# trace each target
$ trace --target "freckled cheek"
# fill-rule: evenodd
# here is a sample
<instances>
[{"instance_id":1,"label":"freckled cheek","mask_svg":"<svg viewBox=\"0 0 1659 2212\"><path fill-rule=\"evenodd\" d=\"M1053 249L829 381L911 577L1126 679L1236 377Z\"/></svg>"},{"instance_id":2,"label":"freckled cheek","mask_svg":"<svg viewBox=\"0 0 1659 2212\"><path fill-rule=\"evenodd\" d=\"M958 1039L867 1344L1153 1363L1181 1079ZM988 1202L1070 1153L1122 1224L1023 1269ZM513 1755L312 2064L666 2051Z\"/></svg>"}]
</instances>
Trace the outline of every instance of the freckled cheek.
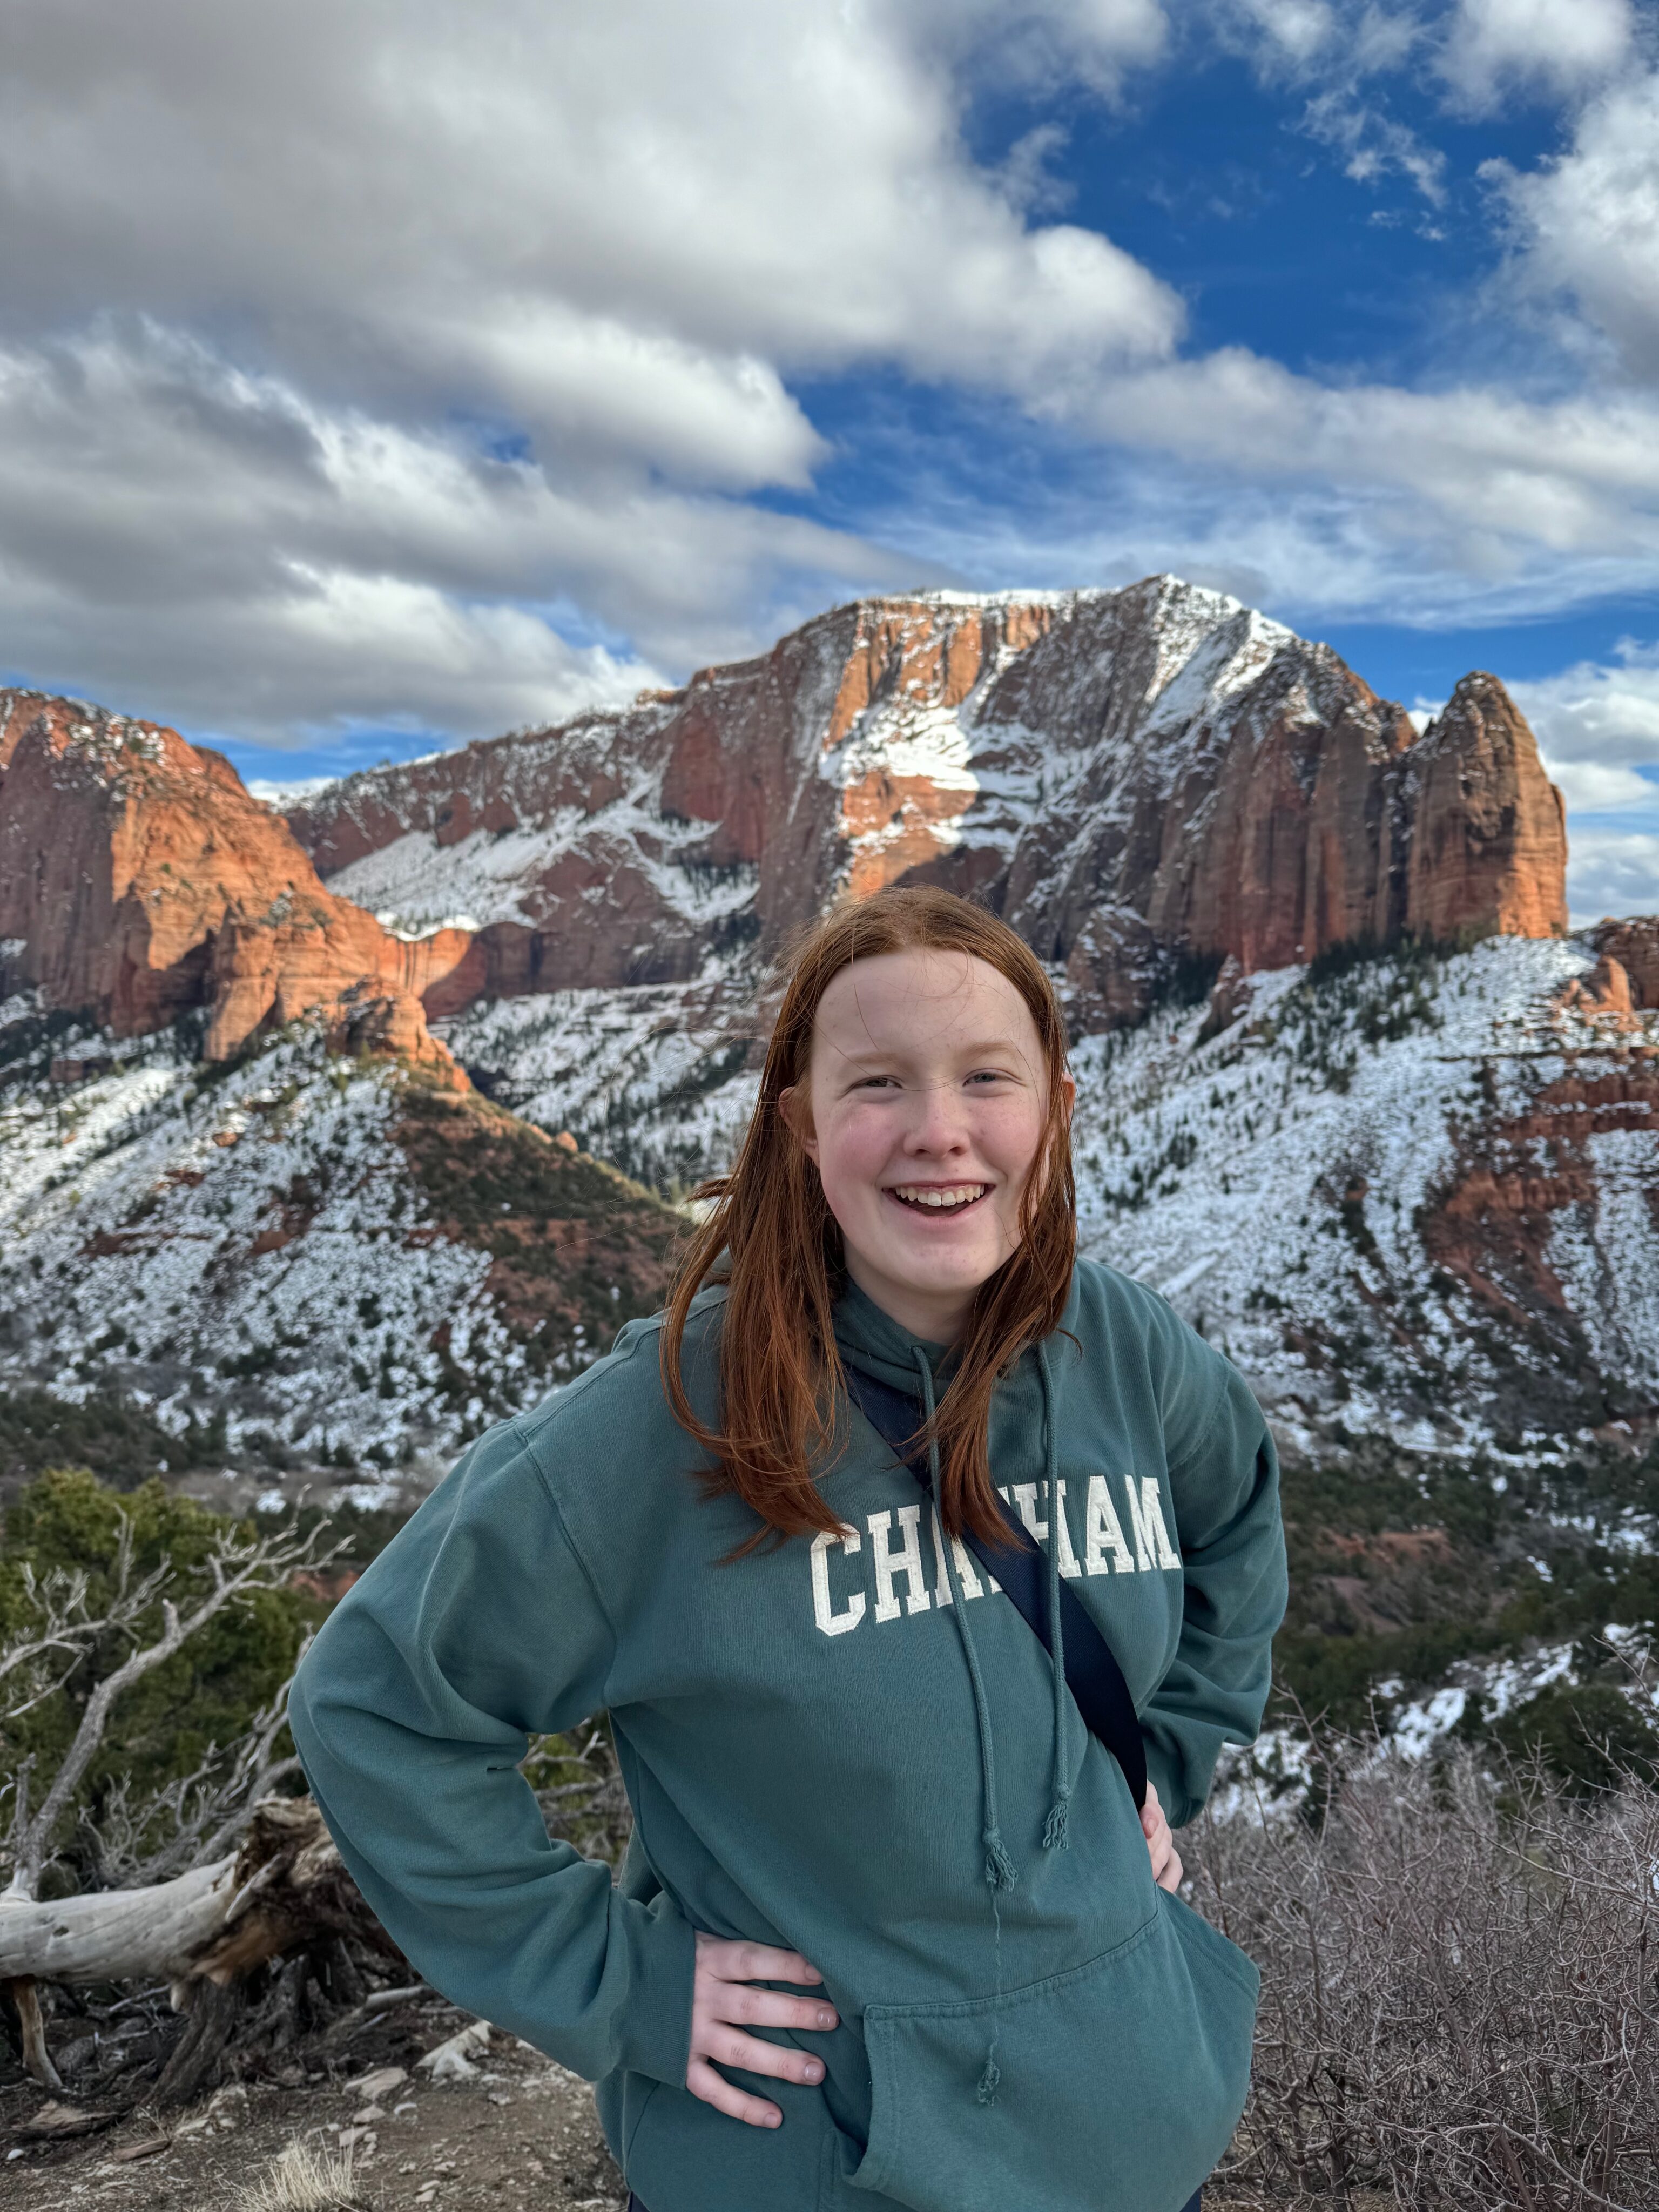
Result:
<instances>
[{"instance_id":1,"label":"freckled cheek","mask_svg":"<svg viewBox=\"0 0 1659 2212\"><path fill-rule=\"evenodd\" d=\"M1022 1183L1036 1157L1042 1136L1042 1121L1024 1103L1011 1103L1006 1108L986 1106L976 1119L973 1137L985 1163L1014 1188Z\"/></svg>"},{"instance_id":2,"label":"freckled cheek","mask_svg":"<svg viewBox=\"0 0 1659 2212\"><path fill-rule=\"evenodd\" d=\"M887 1167L896 1139L890 1125L877 1116L854 1113L843 1118L830 1116L819 1127L820 1171L827 1200L838 1217L843 1206L876 1203L878 1187Z\"/></svg>"}]
</instances>

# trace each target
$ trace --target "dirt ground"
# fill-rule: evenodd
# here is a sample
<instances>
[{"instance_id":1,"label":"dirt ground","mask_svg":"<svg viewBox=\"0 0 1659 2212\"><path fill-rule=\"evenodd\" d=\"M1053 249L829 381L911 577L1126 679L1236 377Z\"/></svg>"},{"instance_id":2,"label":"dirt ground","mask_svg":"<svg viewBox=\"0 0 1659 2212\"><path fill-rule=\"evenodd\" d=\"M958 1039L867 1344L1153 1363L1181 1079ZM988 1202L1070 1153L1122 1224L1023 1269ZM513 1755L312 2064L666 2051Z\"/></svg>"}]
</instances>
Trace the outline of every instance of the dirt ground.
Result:
<instances>
[{"instance_id":1,"label":"dirt ground","mask_svg":"<svg viewBox=\"0 0 1659 2212\"><path fill-rule=\"evenodd\" d=\"M238 2212L293 2143L351 2160L353 2200L374 2212L510 2206L529 2212L621 2212L627 2193L605 2146L587 2085L522 2044L498 2033L465 2061L475 2069L459 2078L434 2081L417 2060L466 2027L469 2019L437 1998L409 2005L362 2029L344 2049L282 2069L276 2078L231 2083L186 2112L158 2118L141 2107L87 2134L32 2138L29 2126L53 2100L10 2066L0 2087L0 2205L7 2212L63 2212L84 2202L148 2212ZM83 2092L64 2100L78 2114L106 2114L117 2100Z\"/></svg>"}]
</instances>

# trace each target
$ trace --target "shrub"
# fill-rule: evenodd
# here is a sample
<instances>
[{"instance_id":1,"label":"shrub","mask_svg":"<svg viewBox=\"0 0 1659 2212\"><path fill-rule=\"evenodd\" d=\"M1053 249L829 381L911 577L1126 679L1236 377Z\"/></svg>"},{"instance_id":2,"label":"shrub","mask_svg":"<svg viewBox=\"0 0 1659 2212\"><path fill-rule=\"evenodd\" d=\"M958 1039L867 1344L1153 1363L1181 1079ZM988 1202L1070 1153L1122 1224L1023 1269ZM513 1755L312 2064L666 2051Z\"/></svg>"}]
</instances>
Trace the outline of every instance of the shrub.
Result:
<instances>
[{"instance_id":1,"label":"shrub","mask_svg":"<svg viewBox=\"0 0 1659 2212\"><path fill-rule=\"evenodd\" d=\"M1313 1794L1325 1817L1208 1824L1199 1839L1197 1889L1208 1914L1259 1960L1264 1974L1251 2100L1220 2180L1279 2199L1349 2198L1360 2187L1382 2191L1412 2212L1578 2212L1659 2203L1659 1792L1633 1776L1615 1793L1572 1796L1532 1767L1492 1777L1466 1748L1441 1766L1408 1762L1369 1745L1327 1757Z\"/></svg>"}]
</instances>

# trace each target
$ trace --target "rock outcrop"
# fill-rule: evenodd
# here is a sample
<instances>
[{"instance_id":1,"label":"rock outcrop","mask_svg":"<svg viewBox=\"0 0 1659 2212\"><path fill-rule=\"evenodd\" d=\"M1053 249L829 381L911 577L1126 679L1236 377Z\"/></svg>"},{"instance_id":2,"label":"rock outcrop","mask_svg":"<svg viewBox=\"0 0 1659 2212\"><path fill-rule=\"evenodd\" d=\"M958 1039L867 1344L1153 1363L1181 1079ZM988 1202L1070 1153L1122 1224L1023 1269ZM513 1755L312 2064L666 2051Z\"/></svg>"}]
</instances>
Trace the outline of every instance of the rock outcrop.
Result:
<instances>
[{"instance_id":1,"label":"rock outcrop","mask_svg":"<svg viewBox=\"0 0 1659 2212\"><path fill-rule=\"evenodd\" d=\"M682 691L646 696L630 708L346 780L291 812L293 831L336 888L410 931L463 921L478 942L427 1003L451 1012L474 994L689 980L714 955L749 942L769 952L837 894L927 879L985 897L1067 975L1083 1019L1104 1024L1134 1018L1176 954L1232 957L1246 972L1305 960L1343 941L1497 932L1545 936L1565 927L1564 819L1526 723L1494 678L1465 678L1442 716L1419 735L1402 709L1380 699L1335 655L1224 597L1161 576L1119 592L872 599L831 611L754 660L700 672Z\"/></svg>"},{"instance_id":2,"label":"rock outcrop","mask_svg":"<svg viewBox=\"0 0 1659 2212\"><path fill-rule=\"evenodd\" d=\"M1610 970L1615 967L1622 973L1626 1011L1633 1007L1659 1009L1659 916L1644 915L1621 920L1603 920L1591 934L1591 943Z\"/></svg>"},{"instance_id":3,"label":"rock outcrop","mask_svg":"<svg viewBox=\"0 0 1659 2212\"><path fill-rule=\"evenodd\" d=\"M89 1012L121 1036L155 1030L195 1008L206 1010L204 1057L226 1059L263 1027L319 1012L343 1046L392 1051L429 1064L453 1084L465 1078L427 1030L420 995L464 961L471 940L462 931L435 932L414 943L399 942L359 908L328 890L280 817L250 798L228 761L165 728L59 697L0 694L4 777L0 786L0 989L38 987L47 1006Z\"/></svg>"}]
</instances>

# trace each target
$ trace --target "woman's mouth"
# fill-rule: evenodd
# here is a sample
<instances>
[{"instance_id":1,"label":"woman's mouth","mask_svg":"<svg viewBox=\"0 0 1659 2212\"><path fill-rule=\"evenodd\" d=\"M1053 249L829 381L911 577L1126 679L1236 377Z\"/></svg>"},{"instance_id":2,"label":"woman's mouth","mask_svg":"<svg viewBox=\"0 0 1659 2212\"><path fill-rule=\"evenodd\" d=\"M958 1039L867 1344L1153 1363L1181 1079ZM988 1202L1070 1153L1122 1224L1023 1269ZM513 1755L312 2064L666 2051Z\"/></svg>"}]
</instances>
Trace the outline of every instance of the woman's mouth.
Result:
<instances>
[{"instance_id":1,"label":"woman's mouth","mask_svg":"<svg viewBox=\"0 0 1659 2212\"><path fill-rule=\"evenodd\" d=\"M957 1215L969 1208L988 1194L991 1187L981 1181L947 1184L910 1184L886 1187L885 1194L908 1210L927 1214Z\"/></svg>"}]
</instances>

